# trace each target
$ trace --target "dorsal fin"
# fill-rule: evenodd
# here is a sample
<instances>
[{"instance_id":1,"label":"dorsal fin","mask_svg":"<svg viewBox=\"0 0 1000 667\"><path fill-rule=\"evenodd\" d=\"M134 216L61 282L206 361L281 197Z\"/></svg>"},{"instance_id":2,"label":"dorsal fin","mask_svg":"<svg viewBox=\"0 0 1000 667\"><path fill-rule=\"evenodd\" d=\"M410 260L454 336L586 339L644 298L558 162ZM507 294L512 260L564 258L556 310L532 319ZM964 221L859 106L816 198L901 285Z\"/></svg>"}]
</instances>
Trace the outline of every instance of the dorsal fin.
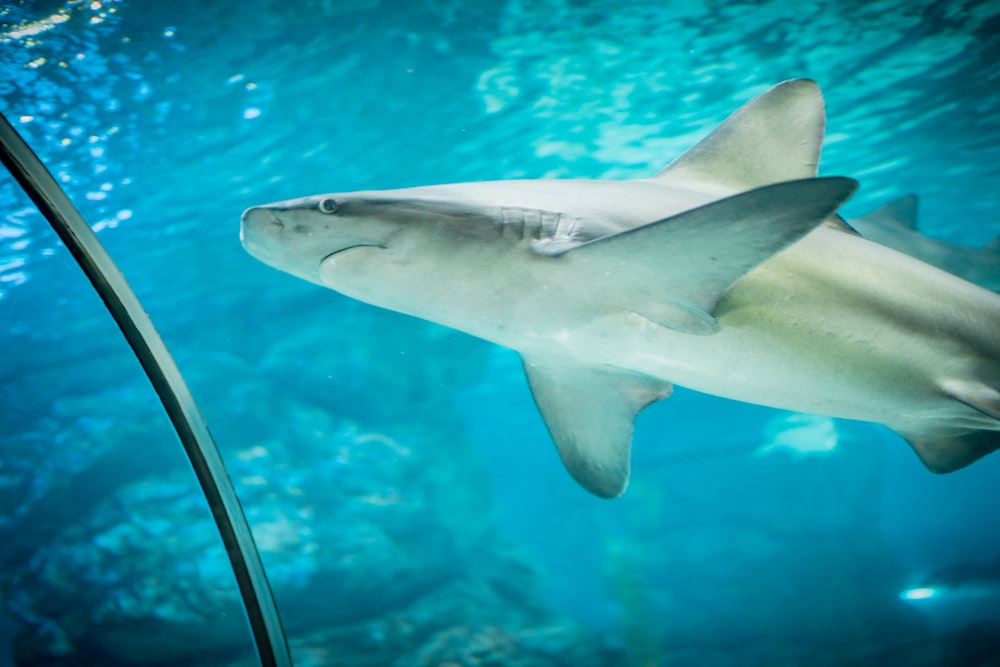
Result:
<instances>
[{"instance_id":1,"label":"dorsal fin","mask_svg":"<svg viewBox=\"0 0 1000 667\"><path fill-rule=\"evenodd\" d=\"M865 215L853 220L851 224L862 230L872 227L906 228L913 231L917 231L917 219L918 197L914 194L909 194L892 201Z\"/></svg>"},{"instance_id":2,"label":"dorsal fin","mask_svg":"<svg viewBox=\"0 0 1000 667\"><path fill-rule=\"evenodd\" d=\"M919 200L917 195L912 193L906 195L886 204L883 208L896 222L912 230L917 231L917 213Z\"/></svg>"},{"instance_id":3,"label":"dorsal fin","mask_svg":"<svg viewBox=\"0 0 1000 667\"><path fill-rule=\"evenodd\" d=\"M825 126L824 102L817 83L806 79L793 79L778 84L750 101L735 112L710 134L667 166L653 179L716 185L721 188L736 192L785 181L816 177Z\"/></svg>"}]
</instances>

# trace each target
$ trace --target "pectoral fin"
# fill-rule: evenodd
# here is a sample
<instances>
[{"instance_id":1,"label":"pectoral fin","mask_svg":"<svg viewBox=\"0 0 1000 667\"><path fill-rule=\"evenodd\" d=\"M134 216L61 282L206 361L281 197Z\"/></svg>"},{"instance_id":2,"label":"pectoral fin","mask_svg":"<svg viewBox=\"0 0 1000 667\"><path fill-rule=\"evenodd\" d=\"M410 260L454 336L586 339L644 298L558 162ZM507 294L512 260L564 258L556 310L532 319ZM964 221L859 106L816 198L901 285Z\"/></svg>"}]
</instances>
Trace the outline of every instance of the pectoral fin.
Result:
<instances>
[{"instance_id":1,"label":"pectoral fin","mask_svg":"<svg viewBox=\"0 0 1000 667\"><path fill-rule=\"evenodd\" d=\"M524 367L533 396L566 468L576 481L593 494L607 499L622 495L628 483L630 451L635 417L647 405L671 394L672 385L663 381L605 366L585 366L568 362L551 363L544 360L523 358Z\"/></svg>"},{"instance_id":2,"label":"pectoral fin","mask_svg":"<svg viewBox=\"0 0 1000 667\"><path fill-rule=\"evenodd\" d=\"M662 325L685 333L704 335L713 333L719 329L711 314L722 295L741 276L818 226L840 206L857 188L856 180L833 177L793 181L765 186L686 211L677 215L583 243L566 250L548 253L580 265L581 272L622 295L622 306Z\"/></svg>"}]
</instances>

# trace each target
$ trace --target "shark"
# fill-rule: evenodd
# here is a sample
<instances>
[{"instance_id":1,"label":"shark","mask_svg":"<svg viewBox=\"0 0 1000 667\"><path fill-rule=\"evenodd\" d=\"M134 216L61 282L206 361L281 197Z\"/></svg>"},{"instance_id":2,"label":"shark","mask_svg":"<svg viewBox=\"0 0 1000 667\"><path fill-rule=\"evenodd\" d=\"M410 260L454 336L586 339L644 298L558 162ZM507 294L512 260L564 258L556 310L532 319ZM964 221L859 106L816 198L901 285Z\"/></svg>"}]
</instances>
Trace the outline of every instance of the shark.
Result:
<instances>
[{"instance_id":1,"label":"shark","mask_svg":"<svg viewBox=\"0 0 1000 667\"><path fill-rule=\"evenodd\" d=\"M709 134L651 177L627 180L551 179L486 181L314 195L248 208L241 218L241 243L252 256L275 268L362 301L456 329L520 352L531 393L567 470L586 490L606 499L621 495L628 484L635 417L643 408L670 395L675 384L712 395L788 410L885 424L905 438L930 470L941 473L960 469L1000 447L1000 296L916 259L860 237L835 213L858 187L852 178L817 175L826 119L823 95L811 79L786 80L747 102Z\"/></svg>"},{"instance_id":2,"label":"shark","mask_svg":"<svg viewBox=\"0 0 1000 667\"><path fill-rule=\"evenodd\" d=\"M908 600L926 599L945 594L962 594L972 597L980 597L991 596L1000 598L1000 556L991 564L964 562L938 569L922 578L919 585L904 590L899 597Z\"/></svg>"},{"instance_id":3,"label":"shark","mask_svg":"<svg viewBox=\"0 0 1000 667\"><path fill-rule=\"evenodd\" d=\"M921 612L934 632L954 631L975 623L1000 623L1000 557L992 563L974 562L962 562L943 567L917 578L916 584L900 591L899 598Z\"/></svg>"},{"instance_id":4,"label":"shark","mask_svg":"<svg viewBox=\"0 0 1000 667\"><path fill-rule=\"evenodd\" d=\"M955 244L923 234L918 229L917 221L918 197L914 194L909 194L890 202L864 216L849 221L849 225L868 239L922 260L995 292L1000 292L1000 235L981 248Z\"/></svg>"}]
</instances>

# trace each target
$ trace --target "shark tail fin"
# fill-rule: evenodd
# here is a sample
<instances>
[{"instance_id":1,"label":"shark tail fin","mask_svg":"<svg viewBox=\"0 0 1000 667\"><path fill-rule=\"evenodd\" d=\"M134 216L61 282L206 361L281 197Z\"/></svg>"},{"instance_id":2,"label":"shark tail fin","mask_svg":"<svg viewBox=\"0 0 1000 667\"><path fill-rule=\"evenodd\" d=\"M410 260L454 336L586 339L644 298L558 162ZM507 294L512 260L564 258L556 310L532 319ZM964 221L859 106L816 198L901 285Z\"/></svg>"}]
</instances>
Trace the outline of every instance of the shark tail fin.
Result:
<instances>
[{"instance_id":1,"label":"shark tail fin","mask_svg":"<svg viewBox=\"0 0 1000 667\"><path fill-rule=\"evenodd\" d=\"M823 97L816 82L805 79L793 79L781 83L749 101L730 116L711 133L672 162L652 179L676 182L712 183L727 191L738 192L780 182L816 177L825 127L825 114Z\"/></svg>"},{"instance_id":2,"label":"shark tail fin","mask_svg":"<svg viewBox=\"0 0 1000 667\"><path fill-rule=\"evenodd\" d=\"M1000 235L998 235L984 247L986 250L998 253L1000 253Z\"/></svg>"}]
</instances>

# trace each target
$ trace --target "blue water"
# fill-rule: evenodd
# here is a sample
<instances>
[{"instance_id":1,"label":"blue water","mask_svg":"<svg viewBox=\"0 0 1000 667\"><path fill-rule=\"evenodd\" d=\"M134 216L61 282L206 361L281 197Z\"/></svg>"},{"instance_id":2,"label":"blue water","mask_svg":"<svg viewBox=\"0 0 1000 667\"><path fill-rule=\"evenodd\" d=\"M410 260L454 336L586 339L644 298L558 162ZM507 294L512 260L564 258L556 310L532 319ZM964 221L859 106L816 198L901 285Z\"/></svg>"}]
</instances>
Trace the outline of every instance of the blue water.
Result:
<instances>
[{"instance_id":1,"label":"blue water","mask_svg":"<svg viewBox=\"0 0 1000 667\"><path fill-rule=\"evenodd\" d=\"M300 665L976 665L1000 661L1000 592L907 603L899 594L940 568L989 569L1000 555L1000 455L949 476L929 475L902 440L878 426L816 420L804 442L836 441L831 453L755 452L798 422L784 413L684 391L642 413L637 423L631 485L624 498L608 502L588 496L562 470L513 354L452 331L363 305L264 266L243 252L237 235L240 212L253 204L324 192L522 177L628 178L653 174L749 98L790 77L813 77L823 89L829 121L820 174L857 177L863 187L841 212L850 219L911 191L920 195L920 229L953 242L982 246L1000 232L1000 4L993 2L686 3L581 1L427 2L352 0L139 3L13 2L0 9L0 109L27 138L95 229L173 351L222 449L249 515ZM68 254L11 179L1 174L0 199L0 584L7 612L0 665L253 664L252 649L223 550L167 421L121 336Z\"/></svg>"}]
</instances>

